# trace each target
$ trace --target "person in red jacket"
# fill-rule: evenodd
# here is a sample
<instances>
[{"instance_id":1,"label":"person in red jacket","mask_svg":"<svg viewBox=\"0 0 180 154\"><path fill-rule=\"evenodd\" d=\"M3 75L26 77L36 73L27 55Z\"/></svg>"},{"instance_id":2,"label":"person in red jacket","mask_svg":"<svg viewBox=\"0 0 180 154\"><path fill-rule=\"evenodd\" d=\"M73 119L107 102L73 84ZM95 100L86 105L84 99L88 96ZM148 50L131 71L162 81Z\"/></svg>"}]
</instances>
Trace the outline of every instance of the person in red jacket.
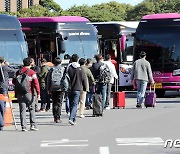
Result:
<instances>
[{"instance_id":1,"label":"person in red jacket","mask_svg":"<svg viewBox=\"0 0 180 154\"><path fill-rule=\"evenodd\" d=\"M35 119L35 102L36 98L34 97L38 97L39 100L40 96L40 88L36 73L36 72L31 69L30 70L32 63L32 59L28 57L29 58L25 58L23 61L24 66L18 71L16 73L16 77L18 76L21 71L22 75L24 73L27 71L27 74L29 78L29 82L27 86L29 87L29 89L28 93L24 94L18 94L17 92L17 97L19 105L20 113L20 119L21 123L22 131L29 131L27 130L26 113L26 107L28 107L30 114L30 130L35 131L37 131L38 130L36 126ZM16 80L14 77L13 82L13 84L16 84ZM34 90L35 88L37 95L35 95Z\"/></svg>"}]
</instances>

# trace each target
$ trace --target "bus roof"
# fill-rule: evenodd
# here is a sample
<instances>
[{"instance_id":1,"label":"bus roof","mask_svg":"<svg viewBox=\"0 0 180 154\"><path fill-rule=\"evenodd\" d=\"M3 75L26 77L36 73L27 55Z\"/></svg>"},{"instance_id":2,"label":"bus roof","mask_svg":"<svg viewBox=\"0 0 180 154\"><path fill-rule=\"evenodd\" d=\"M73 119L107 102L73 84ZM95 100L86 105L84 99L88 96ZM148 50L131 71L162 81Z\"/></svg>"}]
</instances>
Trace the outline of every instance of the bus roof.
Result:
<instances>
[{"instance_id":1,"label":"bus roof","mask_svg":"<svg viewBox=\"0 0 180 154\"><path fill-rule=\"evenodd\" d=\"M144 19L169 19L172 18L170 19L175 18L180 18L180 13L163 13L161 14L156 14L146 15L141 18Z\"/></svg>"},{"instance_id":2,"label":"bus roof","mask_svg":"<svg viewBox=\"0 0 180 154\"><path fill-rule=\"evenodd\" d=\"M9 29L21 29L21 26L19 20L14 16L4 14L0 14L0 29L4 29L2 30Z\"/></svg>"},{"instance_id":3,"label":"bus roof","mask_svg":"<svg viewBox=\"0 0 180 154\"><path fill-rule=\"evenodd\" d=\"M78 16L60 16L56 17L30 17L22 18L18 18L21 23L33 23L48 22L52 22L50 23L55 22L88 22L90 21L86 18Z\"/></svg>"},{"instance_id":4,"label":"bus roof","mask_svg":"<svg viewBox=\"0 0 180 154\"><path fill-rule=\"evenodd\" d=\"M90 24L120 24L118 25L126 27L131 28L137 28L137 27L139 23L139 21L112 21L108 22L94 22Z\"/></svg>"}]
</instances>

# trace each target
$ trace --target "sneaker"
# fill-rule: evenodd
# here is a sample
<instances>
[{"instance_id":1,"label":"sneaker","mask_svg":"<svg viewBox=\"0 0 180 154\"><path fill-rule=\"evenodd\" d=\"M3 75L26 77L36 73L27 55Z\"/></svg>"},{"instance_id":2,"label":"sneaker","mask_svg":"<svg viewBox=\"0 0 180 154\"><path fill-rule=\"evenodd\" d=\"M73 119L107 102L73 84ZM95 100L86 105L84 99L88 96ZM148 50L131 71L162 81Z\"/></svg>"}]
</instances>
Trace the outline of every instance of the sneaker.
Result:
<instances>
[{"instance_id":1,"label":"sneaker","mask_svg":"<svg viewBox=\"0 0 180 154\"><path fill-rule=\"evenodd\" d=\"M34 126L30 127L30 130L33 131L38 131L40 129L38 129Z\"/></svg>"},{"instance_id":2,"label":"sneaker","mask_svg":"<svg viewBox=\"0 0 180 154\"><path fill-rule=\"evenodd\" d=\"M40 109L39 112L45 112L45 109Z\"/></svg>"},{"instance_id":3,"label":"sneaker","mask_svg":"<svg viewBox=\"0 0 180 154\"><path fill-rule=\"evenodd\" d=\"M50 112L50 109L45 109L46 112Z\"/></svg>"},{"instance_id":4,"label":"sneaker","mask_svg":"<svg viewBox=\"0 0 180 154\"><path fill-rule=\"evenodd\" d=\"M137 103L136 107L138 108L142 108L142 105Z\"/></svg>"},{"instance_id":5,"label":"sneaker","mask_svg":"<svg viewBox=\"0 0 180 154\"><path fill-rule=\"evenodd\" d=\"M80 118L84 118L85 117L82 113L80 116Z\"/></svg>"},{"instance_id":6,"label":"sneaker","mask_svg":"<svg viewBox=\"0 0 180 154\"><path fill-rule=\"evenodd\" d=\"M69 122L71 125L75 125L76 123L71 120L69 120Z\"/></svg>"},{"instance_id":7,"label":"sneaker","mask_svg":"<svg viewBox=\"0 0 180 154\"><path fill-rule=\"evenodd\" d=\"M3 131L3 127L0 127L0 131Z\"/></svg>"},{"instance_id":8,"label":"sneaker","mask_svg":"<svg viewBox=\"0 0 180 154\"><path fill-rule=\"evenodd\" d=\"M27 132L28 130L26 128L22 128L22 131Z\"/></svg>"},{"instance_id":9,"label":"sneaker","mask_svg":"<svg viewBox=\"0 0 180 154\"><path fill-rule=\"evenodd\" d=\"M110 107L108 106L104 109L109 110L110 110Z\"/></svg>"},{"instance_id":10,"label":"sneaker","mask_svg":"<svg viewBox=\"0 0 180 154\"><path fill-rule=\"evenodd\" d=\"M88 106L87 105L86 110L90 110L90 107Z\"/></svg>"},{"instance_id":11,"label":"sneaker","mask_svg":"<svg viewBox=\"0 0 180 154\"><path fill-rule=\"evenodd\" d=\"M54 122L57 123L61 123L61 120L59 119L54 119Z\"/></svg>"}]
</instances>

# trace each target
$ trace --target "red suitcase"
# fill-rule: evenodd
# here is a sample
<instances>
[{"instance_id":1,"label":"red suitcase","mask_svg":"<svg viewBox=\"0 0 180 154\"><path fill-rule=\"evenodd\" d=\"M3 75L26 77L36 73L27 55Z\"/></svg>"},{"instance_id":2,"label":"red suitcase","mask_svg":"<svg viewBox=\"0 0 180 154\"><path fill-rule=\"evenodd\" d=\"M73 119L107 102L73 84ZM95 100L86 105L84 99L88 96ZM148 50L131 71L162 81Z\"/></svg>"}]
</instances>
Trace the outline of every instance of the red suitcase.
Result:
<instances>
[{"instance_id":1,"label":"red suitcase","mask_svg":"<svg viewBox=\"0 0 180 154\"><path fill-rule=\"evenodd\" d=\"M113 94L113 109L117 108L116 107L120 108L121 106L124 110L125 106L125 92L118 92L118 81L119 80L115 79L115 92Z\"/></svg>"}]
</instances>

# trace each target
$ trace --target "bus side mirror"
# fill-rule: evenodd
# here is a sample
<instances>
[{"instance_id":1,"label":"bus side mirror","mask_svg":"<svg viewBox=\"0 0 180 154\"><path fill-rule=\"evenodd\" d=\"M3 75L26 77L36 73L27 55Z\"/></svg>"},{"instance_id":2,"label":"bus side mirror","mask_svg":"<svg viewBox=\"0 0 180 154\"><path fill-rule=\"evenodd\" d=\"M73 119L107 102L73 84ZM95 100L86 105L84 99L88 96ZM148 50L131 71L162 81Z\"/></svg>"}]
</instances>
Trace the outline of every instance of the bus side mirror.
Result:
<instances>
[{"instance_id":1,"label":"bus side mirror","mask_svg":"<svg viewBox=\"0 0 180 154\"><path fill-rule=\"evenodd\" d=\"M126 36L127 35L123 34L120 39L120 50L121 52L125 51L126 43Z\"/></svg>"},{"instance_id":2,"label":"bus side mirror","mask_svg":"<svg viewBox=\"0 0 180 154\"><path fill-rule=\"evenodd\" d=\"M66 50L65 48L65 44L63 40L59 39L58 40L58 54L64 54Z\"/></svg>"}]
</instances>

